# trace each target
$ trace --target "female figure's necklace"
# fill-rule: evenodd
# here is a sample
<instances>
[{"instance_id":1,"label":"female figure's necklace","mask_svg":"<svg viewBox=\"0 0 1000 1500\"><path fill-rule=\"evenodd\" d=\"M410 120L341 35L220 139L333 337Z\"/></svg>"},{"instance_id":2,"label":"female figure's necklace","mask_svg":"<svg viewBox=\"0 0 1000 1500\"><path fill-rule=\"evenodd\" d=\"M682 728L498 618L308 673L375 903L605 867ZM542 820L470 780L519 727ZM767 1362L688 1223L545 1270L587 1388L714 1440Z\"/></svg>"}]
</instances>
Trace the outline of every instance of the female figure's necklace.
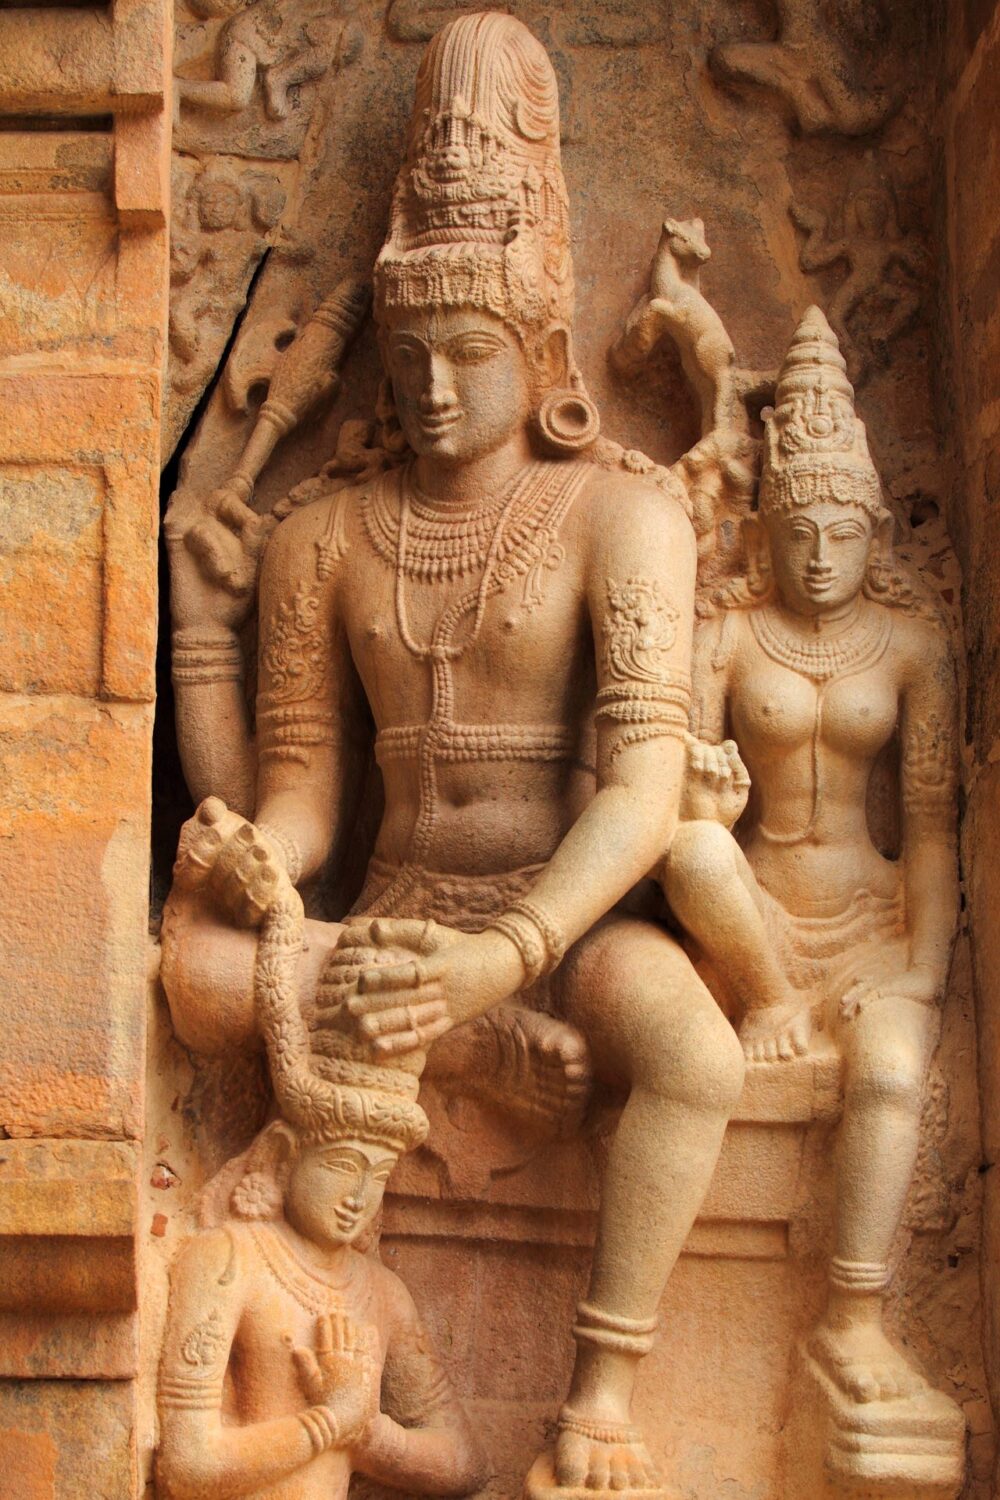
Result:
<instances>
[{"instance_id":1,"label":"female figure's necklace","mask_svg":"<svg viewBox=\"0 0 1000 1500\"><path fill-rule=\"evenodd\" d=\"M771 606L765 606L751 613L751 626L759 645L772 660L818 684L827 682L844 673L859 670L869 656L880 655L888 638L890 623L882 610L875 610L863 620L861 601L857 599L850 621L835 635L825 634L818 628L812 637L800 635L789 628L780 611Z\"/></svg>"}]
</instances>

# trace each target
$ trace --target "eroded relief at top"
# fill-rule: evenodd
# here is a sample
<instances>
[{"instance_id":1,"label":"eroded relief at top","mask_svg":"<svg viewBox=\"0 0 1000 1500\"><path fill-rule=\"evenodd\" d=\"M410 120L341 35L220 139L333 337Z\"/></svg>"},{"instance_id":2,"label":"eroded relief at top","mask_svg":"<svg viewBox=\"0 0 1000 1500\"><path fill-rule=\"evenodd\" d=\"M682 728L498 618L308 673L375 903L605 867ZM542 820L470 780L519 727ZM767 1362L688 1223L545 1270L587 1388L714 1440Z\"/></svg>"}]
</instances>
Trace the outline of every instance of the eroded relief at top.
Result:
<instances>
[{"instance_id":1,"label":"eroded relief at top","mask_svg":"<svg viewBox=\"0 0 1000 1500\"><path fill-rule=\"evenodd\" d=\"M772 1259L795 1308L780 1336L802 1400L762 1471L765 1486L807 1473L811 1494L959 1496L964 1480L965 1420L956 1394L919 1368L889 1297L921 1137L957 918L957 703L946 601L919 572L874 463L846 357L862 299L891 264L916 273L918 252L866 257L798 212L814 268L844 261L849 275L830 321L808 298L743 351L700 282L711 253L704 219L666 215L647 281L620 297L597 379L648 433L644 409L673 359L689 417L684 452L617 427L609 438L577 335L588 323L592 275L578 297L556 75L546 49L521 19L459 8L425 49L370 300L381 376L368 414L325 436L324 417L368 329L365 277L318 279L325 248L296 231L295 309L277 348L280 309L250 316L190 450L168 518L177 735L196 814L185 826L163 923L162 976L176 1037L197 1056L264 1051L274 1118L205 1185L199 1231L174 1261L160 1381L160 1479L167 1495L346 1494L353 1474L412 1493L542 1497L708 1494L708 1471L672 1436L657 1361L686 1359L678 1314L690 1249L710 1225L766 1224L769 1211L744 1209L754 1162L733 1166L731 1120L759 1120L758 1151L802 1131L801 1178L771 1219L795 1226ZM323 81L295 52L243 61L240 95L227 39L215 77L182 91L182 107L234 113L252 97L276 120ZM512 1367L547 1372L536 1394L483 1402L483 1365L510 1343ZM509 1296L510 1335L471 1316L494 1239L512 1257L493 1296ZM578 1256L521 1284L546 1234ZM423 8L392 6L390 36L416 36ZM823 1179L818 1144L837 1126L837 1172ZM714 1474L750 1472L735 1437ZM437 1275L407 1244L448 1244ZM387 1184L391 1247L380 1262L378 1215ZM913 308L889 313L893 339L912 333ZM180 301L175 338L199 344ZM306 213L301 161L288 179ZM200 266L203 214L187 259ZM709 1251L739 1268L754 1256ZM617 47L663 44L645 33Z\"/></svg>"}]
</instances>

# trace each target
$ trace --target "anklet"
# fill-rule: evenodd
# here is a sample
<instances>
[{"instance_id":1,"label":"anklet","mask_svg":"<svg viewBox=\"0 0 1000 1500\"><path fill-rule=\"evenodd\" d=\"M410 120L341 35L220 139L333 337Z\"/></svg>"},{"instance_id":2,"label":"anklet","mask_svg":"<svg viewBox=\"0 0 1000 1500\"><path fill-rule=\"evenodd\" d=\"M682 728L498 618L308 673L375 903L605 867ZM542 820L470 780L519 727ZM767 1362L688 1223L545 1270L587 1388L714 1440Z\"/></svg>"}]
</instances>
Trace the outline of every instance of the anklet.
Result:
<instances>
[{"instance_id":1,"label":"anklet","mask_svg":"<svg viewBox=\"0 0 1000 1500\"><path fill-rule=\"evenodd\" d=\"M886 1263L867 1263L847 1261L835 1257L830 1261L829 1278L831 1287L839 1291L862 1293L878 1293L885 1290L890 1280L890 1270Z\"/></svg>"},{"instance_id":2,"label":"anklet","mask_svg":"<svg viewBox=\"0 0 1000 1500\"><path fill-rule=\"evenodd\" d=\"M658 1321L655 1317L643 1321L609 1313L582 1300L577 1307L572 1333L577 1342L587 1342L609 1350L641 1357L649 1353L654 1344Z\"/></svg>"},{"instance_id":3,"label":"anklet","mask_svg":"<svg viewBox=\"0 0 1000 1500\"><path fill-rule=\"evenodd\" d=\"M644 1441L640 1430L631 1424L618 1424L598 1422L579 1415L565 1404L560 1411L557 1421L558 1431L574 1433L593 1441L611 1445L632 1446Z\"/></svg>"}]
</instances>

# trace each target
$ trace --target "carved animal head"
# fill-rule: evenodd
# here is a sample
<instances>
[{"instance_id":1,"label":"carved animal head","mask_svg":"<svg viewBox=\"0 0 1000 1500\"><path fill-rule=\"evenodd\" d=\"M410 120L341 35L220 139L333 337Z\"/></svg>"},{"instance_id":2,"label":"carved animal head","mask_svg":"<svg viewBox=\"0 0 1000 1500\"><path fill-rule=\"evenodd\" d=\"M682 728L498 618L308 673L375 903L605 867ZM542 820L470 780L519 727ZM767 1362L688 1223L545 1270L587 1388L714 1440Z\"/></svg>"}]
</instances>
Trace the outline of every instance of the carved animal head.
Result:
<instances>
[{"instance_id":1,"label":"carved animal head","mask_svg":"<svg viewBox=\"0 0 1000 1500\"><path fill-rule=\"evenodd\" d=\"M661 247L668 247L677 261L691 261L701 264L710 259L711 251L704 237L704 222L698 218L687 221L678 221L667 217L663 222L662 230Z\"/></svg>"}]
</instances>

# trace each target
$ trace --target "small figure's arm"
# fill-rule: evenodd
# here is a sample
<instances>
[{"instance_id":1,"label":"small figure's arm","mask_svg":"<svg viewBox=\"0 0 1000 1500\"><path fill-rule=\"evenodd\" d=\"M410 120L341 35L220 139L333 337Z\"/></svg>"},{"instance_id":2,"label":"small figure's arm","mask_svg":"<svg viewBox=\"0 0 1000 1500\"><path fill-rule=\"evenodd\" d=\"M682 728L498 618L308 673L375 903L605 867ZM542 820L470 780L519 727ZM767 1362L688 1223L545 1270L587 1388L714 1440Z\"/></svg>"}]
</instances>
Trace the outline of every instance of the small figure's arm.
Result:
<instances>
[{"instance_id":1,"label":"small figure's arm","mask_svg":"<svg viewBox=\"0 0 1000 1500\"><path fill-rule=\"evenodd\" d=\"M410 1493L460 1497L480 1488L485 1483L484 1460L462 1407L422 1325L411 1297L402 1284L396 1280L392 1295L397 1305L394 1324L389 1338L382 1384L382 1410L372 1423L353 1456L357 1470L380 1482Z\"/></svg>"}]
</instances>

